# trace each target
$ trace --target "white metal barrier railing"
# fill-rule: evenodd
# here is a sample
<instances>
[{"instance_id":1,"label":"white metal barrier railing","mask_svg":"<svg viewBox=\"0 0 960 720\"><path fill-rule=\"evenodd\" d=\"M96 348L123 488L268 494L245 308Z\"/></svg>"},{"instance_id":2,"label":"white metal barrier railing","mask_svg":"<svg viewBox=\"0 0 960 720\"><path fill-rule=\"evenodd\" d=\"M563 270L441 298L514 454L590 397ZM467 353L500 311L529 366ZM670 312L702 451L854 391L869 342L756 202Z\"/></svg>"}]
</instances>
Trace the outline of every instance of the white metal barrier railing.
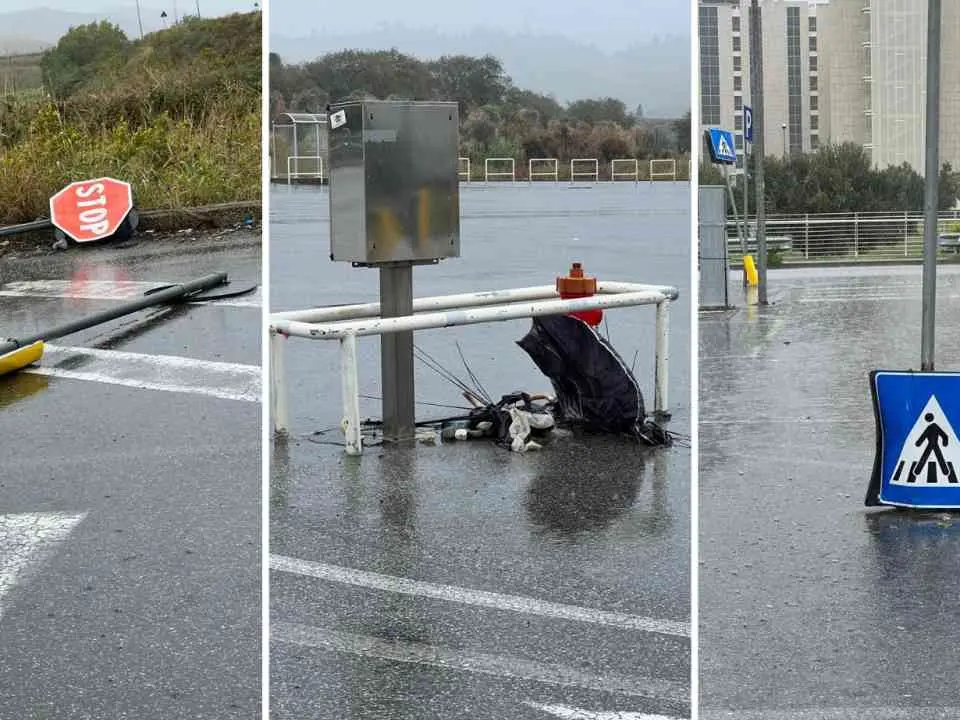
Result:
<instances>
[{"instance_id":1,"label":"white metal barrier railing","mask_svg":"<svg viewBox=\"0 0 960 720\"><path fill-rule=\"evenodd\" d=\"M821 261L854 261L920 259L922 255L924 218L922 213L899 212L895 213L856 213L781 215L768 216L766 223L767 246L776 259L783 262L814 260ZM960 253L960 212L950 211L940 215L937 229L939 250L943 254ZM736 221L728 221L728 244L731 259L740 260L741 250ZM748 219L746 243L748 253L756 253L756 219Z\"/></svg>"},{"instance_id":2,"label":"white metal barrier railing","mask_svg":"<svg viewBox=\"0 0 960 720\"><path fill-rule=\"evenodd\" d=\"M509 178L509 182L515 182L515 158L485 158L484 177L486 183L492 178ZM509 171L491 171L490 168L491 163L509 163Z\"/></svg>"},{"instance_id":3,"label":"white metal barrier railing","mask_svg":"<svg viewBox=\"0 0 960 720\"><path fill-rule=\"evenodd\" d=\"M558 159L554 158L534 158L528 160L528 180L531 184L535 178L552 178L556 183L559 179L558 164ZM543 170L534 170L534 163L542 164L547 163L549 169Z\"/></svg>"},{"instance_id":4,"label":"white metal barrier railing","mask_svg":"<svg viewBox=\"0 0 960 720\"><path fill-rule=\"evenodd\" d=\"M590 179L594 182L598 182L599 178L599 163L597 158L576 158L570 160L570 179L571 183L576 182L577 178L586 178ZM578 164L586 165L591 169L578 172L577 168Z\"/></svg>"},{"instance_id":5,"label":"white metal barrier railing","mask_svg":"<svg viewBox=\"0 0 960 720\"><path fill-rule=\"evenodd\" d=\"M611 179L614 182L624 180L633 180L635 183L639 181L639 163L637 159L615 159L610 162ZM618 165L626 165L628 170L618 171Z\"/></svg>"},{"instance_id":6,"label":"white metal barrier railing","mask_svg":"<svg viewBox=\"0 0 960 720\"><path fill-rule=\"evenodd\" d=\"M676 167L676 159L653 159L649 161L649 178L651 182L658 180L667 180L676 181L677 174Z\"/></svg>"},{"instance_id":7,"label":"white metal barrier railing","mask_svg":"<svg viewBox=\"0 0 960 720\"><path fill-rule=\"evenodd\" d=\"M292 155L287 157L287 180L289 185L295 179L302 177L307 178L316 178L321 180L325 180L325 165L323 156L304 156ZM315 164L315 169L301 172L300 165L300 161L308 161Z\"/></svg>"},{"instance_id":8,"label":"white metal barrier railing","mask_svg":"<svg viewBox=\"0 0 960 720\"><path fill-rule=\"evenodd\" d=\"M460 157L458 160L458 174L460 181L470 182L471 178L471 162L469 157Z\"/></svg>"},{"instance_id":9,"label":"white metal barrier railing","mask_svg":"<svg viewBox=\"0 0 960 720\"><path fill-rule=\"evenodd\" d=\"M362 452L357 355L357 337L493 322L610 308L649 305L656 305L654 411L662 414L668 407L668 347L669 303L678 297L677 288L619 282L599 281L597 296L560 300L553 285L419 298L413 300L413 315L388 318L379 317L380 303L370 303L274 313L270 315L270 410L274 433L289 432L289 420L283 344L289 336L318 340L338 340L340 345L341 386L346 453L357 456Z\"/></svg>"}]
</instances>

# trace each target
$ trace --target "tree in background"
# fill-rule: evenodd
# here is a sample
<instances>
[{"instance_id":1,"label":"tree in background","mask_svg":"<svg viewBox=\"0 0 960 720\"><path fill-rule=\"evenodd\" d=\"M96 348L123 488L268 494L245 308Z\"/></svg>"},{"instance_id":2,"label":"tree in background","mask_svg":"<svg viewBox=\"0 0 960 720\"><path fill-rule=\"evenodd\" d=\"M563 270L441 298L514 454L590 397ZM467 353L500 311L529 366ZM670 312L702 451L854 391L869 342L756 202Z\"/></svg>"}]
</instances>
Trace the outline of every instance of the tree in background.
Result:
<instances>
[{"instance_id":1,"label":"tree in background","mask_svg":"<svg viewBox=\"0 0 960 720\"><path fill-rule=\"evenodd\" d=\"M285 65L278 56L271 55L270 64L273 114L286 111L321 112L327 103L350 98L433 100L456 100L460 106L461 152L481 168L485 157L515 157L522 172L528 159L555 158L564 164L571 158L596 158L604 165L616 157L644 159L675 157L688 142L678 143L677 126L683 120L651 120L642 117L642 108L632 115L621 100L611 97L576 100L565 107L553 97L514 86L498 58L491 55L480 57L449 55L425 62L394 49L386 51L340 51L299 65ZM689 134L689 112L685 131Z\"/></svg>"},{"instance_id":2,"label":"tree in background","mask_svg":"<svg viewBox=\"0 0 960 720\"><path fill-rule=\"evenodd\" d=\"M60 38L56 46L44 52L41 62L43 74L52 95L60 100L69 97L86 82L107 70L110 65L120 66L124 61L132 44L118 26L102 21L72 28Z\"/></svg>"}]
</instances>

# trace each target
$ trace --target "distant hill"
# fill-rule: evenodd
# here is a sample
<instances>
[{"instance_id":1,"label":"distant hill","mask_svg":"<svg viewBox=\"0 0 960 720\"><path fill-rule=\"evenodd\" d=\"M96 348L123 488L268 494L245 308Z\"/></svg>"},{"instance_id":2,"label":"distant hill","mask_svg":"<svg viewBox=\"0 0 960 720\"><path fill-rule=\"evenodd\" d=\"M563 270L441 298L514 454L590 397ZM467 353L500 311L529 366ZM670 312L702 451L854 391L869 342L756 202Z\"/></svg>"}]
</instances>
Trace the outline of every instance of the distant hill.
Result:
<instances>
[{"instance_id":1,"label":"distant hill","mask_svg":"<svg viewBox=\"0 0 960 720\"><path fill-rule=\"evenodd\" d=\"M23 35L0 34L0 58L8 58L12 56L31 55L37 54L50 47L51 43L45 42L41 40Z\"/></svg>"},{"instance_id":2,"label":"distant hill","mask_svg":"<svg viewBox=\"0 0 960 720\"><path fill-rule=\"evenodd\" d=\"M26 42L40 43L46 46L53 45L72 27L106 20L120 27L129 38L136 39L140 37L140 29L135 5L131 2L126 6L107 7L100 11L80 12L59 10L43 7L26 10L6 12L0 11L0 28L16 28L16 33L12 39L23 38ZM141 4L141 15L144 34L164 29L164 22L161 18L161 10ZM14 48L13 52L36 52L44 47L28 47L18 50ZM3 35L0 35L0 55L3 54Z\"/></svg>"},{"instance_id":3,"label":"distant hill","mask_svg":"<svg viewBox=\"0 0 960 720\"><path fill-rule=\"evenodd\" d=\"M561 36L539 36L528 34L506 34L480 28L464 35L444 35L433 29L414 29L401 26L387 26L365 33L345 35L328 35L317 33L309 37L271 37L271 51L278 53L286 63L307 61L329 52L345 49L371 50L393 48L422 58L437 57L446 54L493 55L501 59L507 72L517 86L554 96L562 102L591 97L611 96L622 100L632 110L641 104L646 117L678 117L690 108L690 38L666 37L620 51L610 52Z\"/></svg>"}]
</instances>

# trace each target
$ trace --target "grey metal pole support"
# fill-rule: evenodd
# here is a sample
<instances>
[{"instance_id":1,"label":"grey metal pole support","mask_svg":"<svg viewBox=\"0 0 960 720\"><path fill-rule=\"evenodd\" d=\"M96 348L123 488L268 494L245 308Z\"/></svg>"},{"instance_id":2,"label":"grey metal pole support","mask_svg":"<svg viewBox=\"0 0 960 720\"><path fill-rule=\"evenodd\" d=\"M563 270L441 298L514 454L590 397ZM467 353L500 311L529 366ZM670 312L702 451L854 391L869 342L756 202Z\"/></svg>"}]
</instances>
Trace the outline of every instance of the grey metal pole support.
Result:
<instances>
[{"instance_id":1,"label":"grey metal pole support","mask_svg":"<svg viewBox=\"0 0 960 720\"><path fill-rule=\"evenodd\" d=\"M754 141L753 156L755 165L756 219L756 228L758 283L758 302L762 305L767 305L767 258L764 165L765 151L764 135L765 131L765 119L763 94L762 29L762 18L758 0L752 0L750 11L750 81L753 110Z\"/></svg>"},{"instance_id":2,"label":"grey metal pole support","mask_svg":"<svg viewBox=\"0 0 960 720\"><path fill-rule=\"evenodd\" d=\"M381 335L381 371L383 428L384 440L394 442L409 440L415 438L415 405L413 331L394 332ZM386 318L413 315L412 263L397 263L380 266L380 291L381 317Z\"/></svg>"},{"instance_id":3,"label":"grey metal pole support","mask_svg":"<svg viewBox=\"0 0 960 720\"><path fill-rule=\"evenodd\" d=\"M941 55L941 0L928 0L928 17L926 105L925 209L923 270L922 279L922 314L921 371L934 371L936 287L936 269L937 259L939 187L940 83Z\"/></svg>"}]
</instances>

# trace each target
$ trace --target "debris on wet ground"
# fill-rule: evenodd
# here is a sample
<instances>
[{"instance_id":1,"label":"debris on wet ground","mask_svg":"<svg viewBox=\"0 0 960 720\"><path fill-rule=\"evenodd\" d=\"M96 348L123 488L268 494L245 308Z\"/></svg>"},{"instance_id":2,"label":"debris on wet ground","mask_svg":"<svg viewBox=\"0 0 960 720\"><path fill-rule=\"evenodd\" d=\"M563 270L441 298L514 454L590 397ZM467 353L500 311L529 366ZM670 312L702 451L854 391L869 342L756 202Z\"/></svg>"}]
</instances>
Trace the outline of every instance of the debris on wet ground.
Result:
<instances>
[{"instance_id":1,"label":"debris on wet ground","mask_svg":"<svg viewBox=\"0 0 960 720\"><path fill-rule=\"evenodd\" d=\"M667 447L684 438L667 430L647 415L642 392L633 373L610 343L585 321L573 316L533 317L531 329L518 343L552 383L554 395L534 394L518 390L494 400L471 369L458 345L458 350L470 382L456 376L420 347L414 347L418 359L459 389L472 408L465 415L418 423L416 439L423 444L443 444L476 439L492 440L500 447L519 453L542 450L555 436L557 429L580 429L588 434L615 435L633 438L650 447ZM366 432L365 444L370 444L368 438L376 439L383 423L378 420L367 420L362 424Z\"/></svg>"}]
</instances>

